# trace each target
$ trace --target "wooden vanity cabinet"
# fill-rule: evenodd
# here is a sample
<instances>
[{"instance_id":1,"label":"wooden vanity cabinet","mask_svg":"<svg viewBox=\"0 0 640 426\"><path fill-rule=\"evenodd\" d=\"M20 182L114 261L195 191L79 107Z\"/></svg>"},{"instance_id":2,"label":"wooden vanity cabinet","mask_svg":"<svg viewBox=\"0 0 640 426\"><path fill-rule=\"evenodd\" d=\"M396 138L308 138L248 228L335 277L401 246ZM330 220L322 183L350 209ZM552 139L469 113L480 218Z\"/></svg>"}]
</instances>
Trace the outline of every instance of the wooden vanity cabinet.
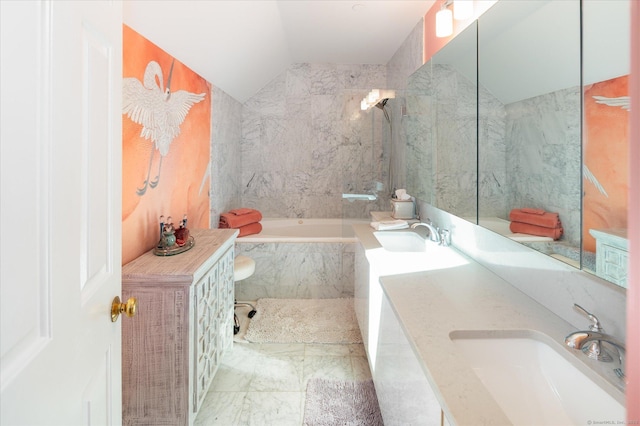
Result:
<instances>
[{"instance_id":1,"label":"wooden vanity cabinet","mask_svg":"<svg viewBox=\"0 0 640 426\"><path fill-rule=\"evenodd\" d=\"M172 256L161 257L148 252L124 266L122 270L122 298L137 297L137 315L122 322L122 349L123 425L192 425L207 392L224 353L231 346L233 339L234 278L234 245L237 230L213 230L192 230L195 246L187 252Z\"/></svg>"}]
</instances>

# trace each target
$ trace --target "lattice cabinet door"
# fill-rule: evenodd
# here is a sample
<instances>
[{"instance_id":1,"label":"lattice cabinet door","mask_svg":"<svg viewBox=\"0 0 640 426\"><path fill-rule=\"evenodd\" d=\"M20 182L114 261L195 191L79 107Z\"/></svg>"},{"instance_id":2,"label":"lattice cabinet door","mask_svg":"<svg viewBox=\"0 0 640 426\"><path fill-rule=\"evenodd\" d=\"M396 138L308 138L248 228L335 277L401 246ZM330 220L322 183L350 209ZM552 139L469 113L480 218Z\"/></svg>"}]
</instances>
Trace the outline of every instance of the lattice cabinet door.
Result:
<instances>
[{"instance_id":1,"label":"lattice cabinet door","mask_svg":"<svg viewBox=\"0 0 640 426\"><path fill-rule=\"evenodd\" d=\"M218 280L219 300L219 308L220 332L218 336L218 344L224 354L230 348L233 341L233 327L234 323L233 318L235 298L234 293L234 250L230 249L227 253L223 255L219 262Z\"/></svg>"},{"instance_id":2,"label":"lattice cabinet door","mask_svg":"<svg viewBox=\"0 0 640 426\"><path fill-rule=\"evenodd\" d=\"M196 284L194 288L195 326L195 362L194 405L194 412L198 411L207 392L219 364L221 355L217 340L220 326L218 312L219 296L218 283L219 263L216 263Z\"/></svg>"}]
</instances>

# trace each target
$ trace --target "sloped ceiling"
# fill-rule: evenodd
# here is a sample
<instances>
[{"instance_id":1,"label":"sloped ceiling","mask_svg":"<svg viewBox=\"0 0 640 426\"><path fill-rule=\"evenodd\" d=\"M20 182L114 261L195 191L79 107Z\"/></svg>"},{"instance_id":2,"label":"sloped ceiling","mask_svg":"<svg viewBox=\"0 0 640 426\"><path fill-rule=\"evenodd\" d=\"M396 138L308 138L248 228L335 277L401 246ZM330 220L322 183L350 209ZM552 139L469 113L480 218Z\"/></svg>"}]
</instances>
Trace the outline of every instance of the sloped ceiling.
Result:
<instances>
[{"instance_id":1,"label":"sloped ceiling","mask_svg":"<svg viewBox=\"0 0 640 426\"><path fill-rule=\"evenodd\" d=\"M386 64L409 34L433 4L435 0L274 0L238 0L234 1L212 0L128 0L124 6L124 23L184 63L200 75L238 100L244 102L293 63Z\"/></svg>"}]
</instances>

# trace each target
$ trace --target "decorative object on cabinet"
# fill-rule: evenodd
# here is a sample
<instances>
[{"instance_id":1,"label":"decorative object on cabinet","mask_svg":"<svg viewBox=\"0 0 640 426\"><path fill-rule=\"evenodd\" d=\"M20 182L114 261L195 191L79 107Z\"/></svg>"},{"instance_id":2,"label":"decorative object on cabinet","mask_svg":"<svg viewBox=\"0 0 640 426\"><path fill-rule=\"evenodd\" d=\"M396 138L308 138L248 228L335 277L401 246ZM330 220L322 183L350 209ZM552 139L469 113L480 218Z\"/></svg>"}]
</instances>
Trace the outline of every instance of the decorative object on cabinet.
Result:
<instances>
[{"instance_id":1,"label":"decorative object on cabinet","mask_svg":"<svg viewBox=\"0 0 640 426\"><path fill-rule=\"evenodd\" d=\"M138 301L137 316L122 326L123 394L123 425L154 424L192 425L223 356L232 343L232 334L234 295L234 243L238 230L207 230L193 230L192 235L200 241L196 248L179 257L157 257L150 251L122 267L122 290L124 299L135 294Z\"/></svg>"},{"instance_id":2,"label":"decorative object on cabinet","mask_svg":"<svg viewBox=\"0 0 640 426\"><path fill-rule=\"evenodd\" d=\"M189 230L186 226L187 222L187 215L185 214L178 229L174 227L171 216L169 216L165 222L164 215L160 216L159 223L159 240L156 246L153 250L153 254L160 256L169 256L182 253L192 248L195 244L195 240L190 234Z\"/></svg>"},{"instance_id":3,"label":"decorative object on cabinet","mask_svg":"<svg viewBox=\"0 0 640 426\"><path fill-rule=\"evenodd\" d=\"M622 287L627 288L628 241L626 229L590 229L589 232L596 240L596 275Z\"/></svg>"}]
</instances>

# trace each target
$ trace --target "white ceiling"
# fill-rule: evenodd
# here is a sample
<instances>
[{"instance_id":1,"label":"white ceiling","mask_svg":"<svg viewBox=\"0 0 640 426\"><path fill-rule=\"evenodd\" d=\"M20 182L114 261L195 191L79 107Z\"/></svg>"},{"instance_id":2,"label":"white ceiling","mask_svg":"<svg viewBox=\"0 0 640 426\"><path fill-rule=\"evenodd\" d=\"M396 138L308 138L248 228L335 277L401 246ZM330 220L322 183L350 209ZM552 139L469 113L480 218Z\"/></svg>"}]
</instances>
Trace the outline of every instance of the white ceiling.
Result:
<instances>
[{"instance_id":1,"label":"white ceiling","mask_svg":"<svg viewBox=\"0 0 640 426\"><path fill-rule=\"evenodd\" d=\"M435 1L429 0L234 0L126 0L124 7L124 23L163 49L206 79L238 100L244 102L293 63L386 64Z\"/></svg>"}]
</instances>

